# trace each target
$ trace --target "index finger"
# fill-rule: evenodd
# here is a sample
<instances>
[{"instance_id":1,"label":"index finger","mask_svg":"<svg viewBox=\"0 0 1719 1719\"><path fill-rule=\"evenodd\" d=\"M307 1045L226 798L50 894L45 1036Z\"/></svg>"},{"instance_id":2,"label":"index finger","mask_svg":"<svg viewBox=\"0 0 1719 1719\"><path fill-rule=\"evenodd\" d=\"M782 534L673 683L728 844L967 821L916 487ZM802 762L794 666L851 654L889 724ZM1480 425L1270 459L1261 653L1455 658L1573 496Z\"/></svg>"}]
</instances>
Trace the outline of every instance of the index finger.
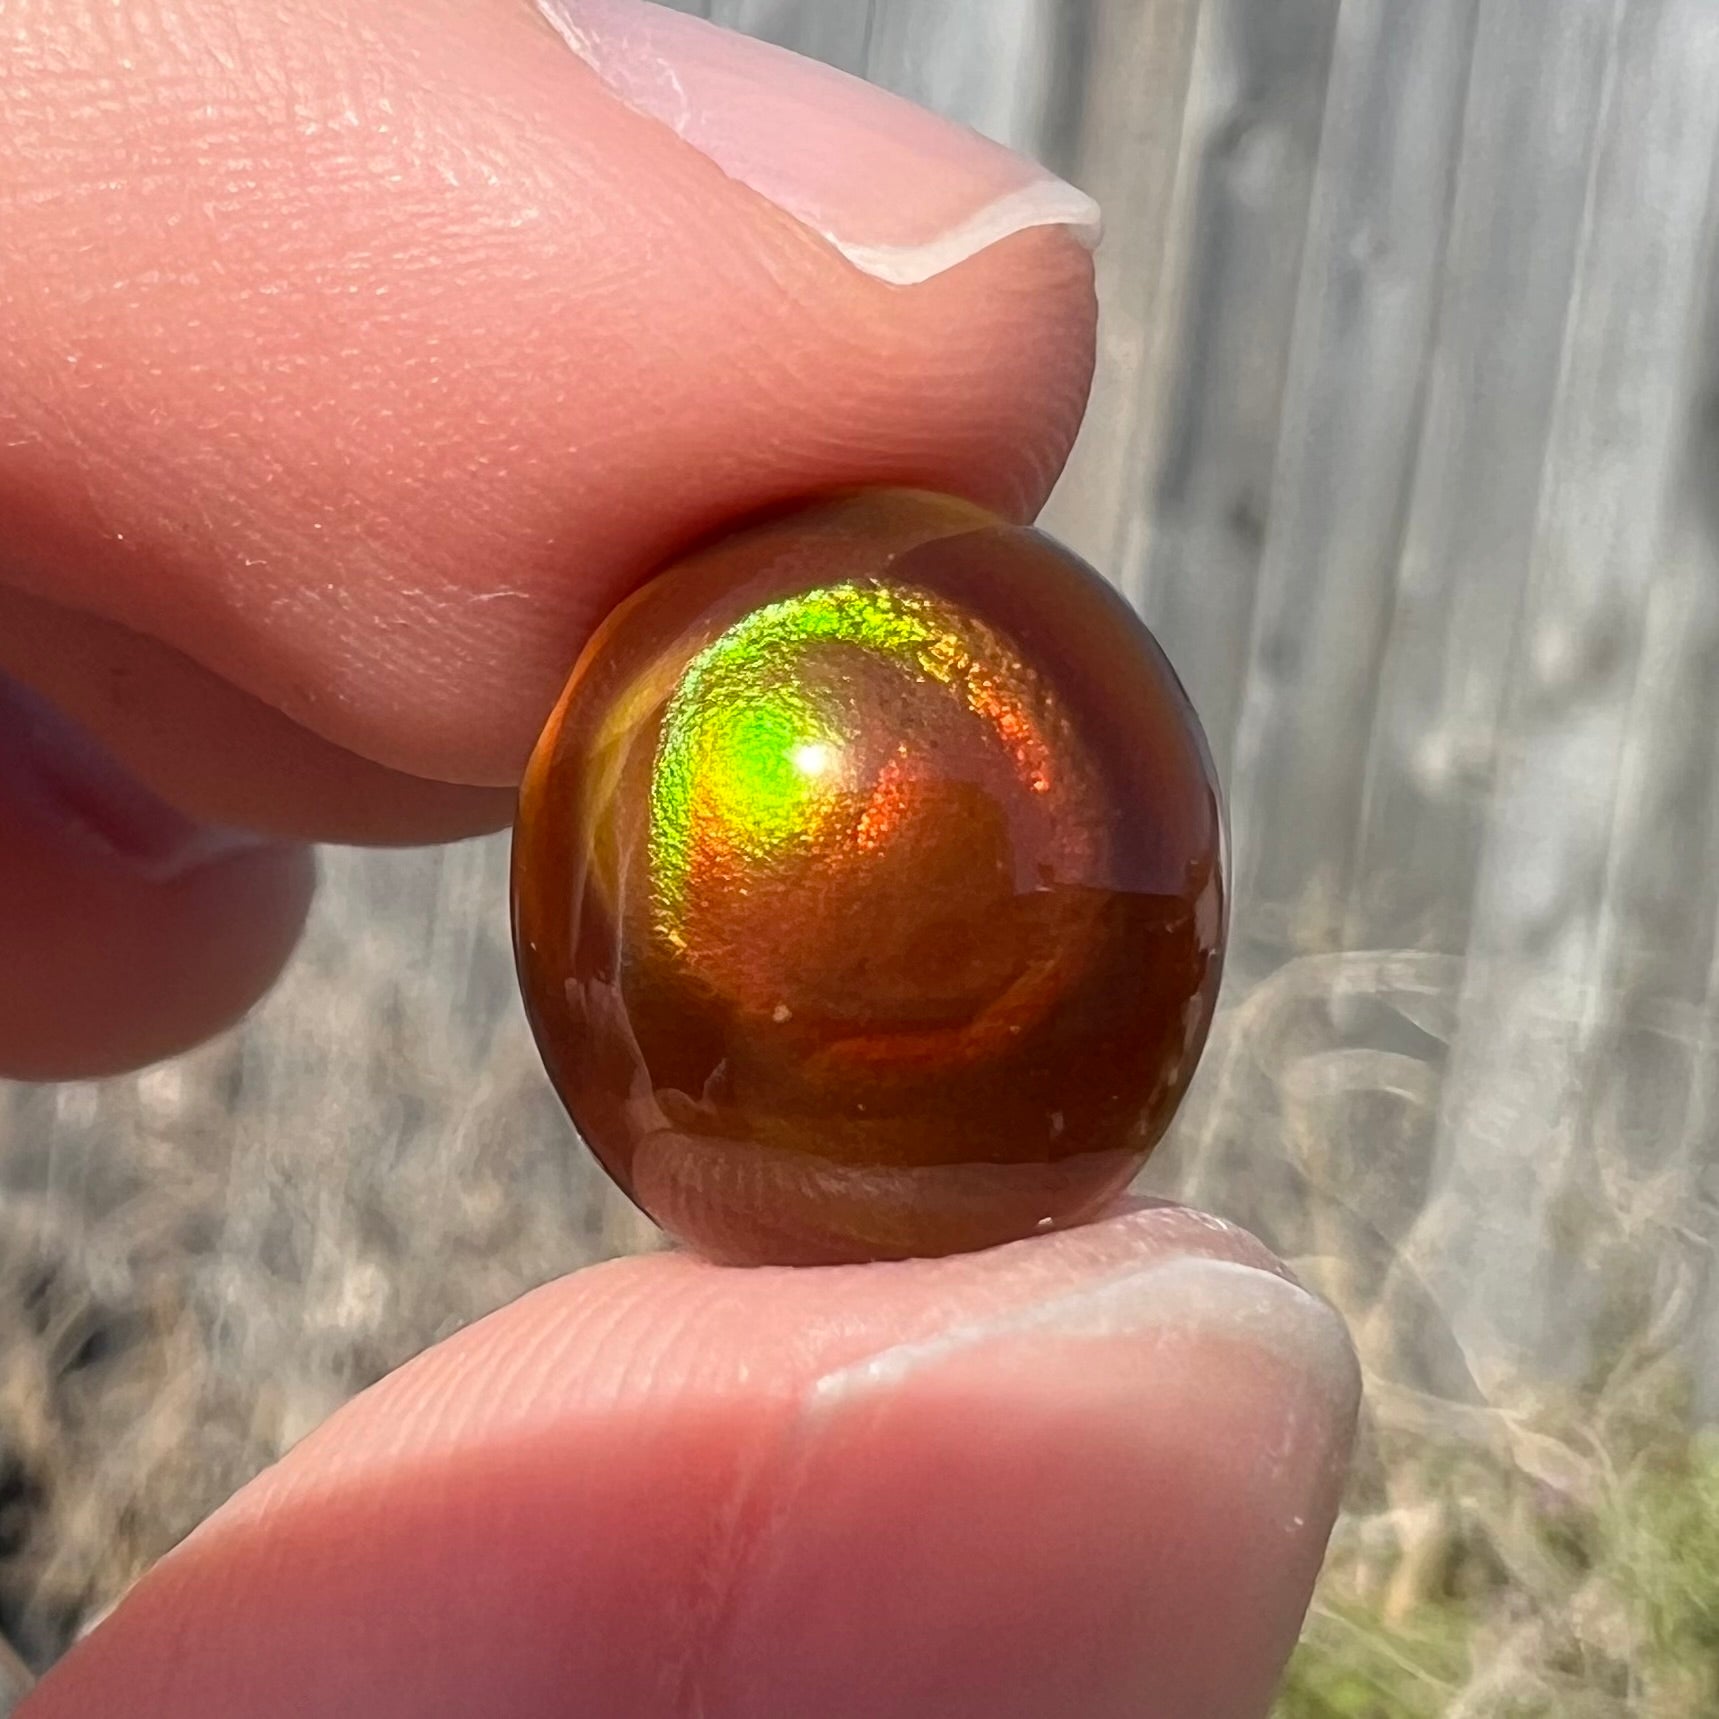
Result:
<instances>
[{"instance_id":1,"label":"index finger","mask_svg":"<svg viewBox=\"0 0 1719 1719\"><path fill-rule=\"evenodd\" d=\"M131 631L147 648L117 664L106 633L95 673L54 672L40 659L1 663L60 702L172 799L175 744L163 713L224 708L199 677L212 674L327 743L404 773L470 784L510 784L589 624L689 539L762 505L830 485L884 480L955 491L1019 517L1037 509L1074 436L1091 364L1093 319L1083 200L1004 152L850 80L831 87L790 56L760 62L740 39L617 3L563 5L566 40L521 0L170 0L121 10L27 0L6 9L0 149L0 518L8 548L0 582ZM130 667L156 716L141 740L111 695ZM866 233L921 256L919 269L867 272ZM226 811L236 798L198 777L199 801ZM686 115L652 98L670 85L685 95ZM849 203L857 244L836 245ZM912 148L879 146L901 127Z\"/></svg>"}]
</instances>

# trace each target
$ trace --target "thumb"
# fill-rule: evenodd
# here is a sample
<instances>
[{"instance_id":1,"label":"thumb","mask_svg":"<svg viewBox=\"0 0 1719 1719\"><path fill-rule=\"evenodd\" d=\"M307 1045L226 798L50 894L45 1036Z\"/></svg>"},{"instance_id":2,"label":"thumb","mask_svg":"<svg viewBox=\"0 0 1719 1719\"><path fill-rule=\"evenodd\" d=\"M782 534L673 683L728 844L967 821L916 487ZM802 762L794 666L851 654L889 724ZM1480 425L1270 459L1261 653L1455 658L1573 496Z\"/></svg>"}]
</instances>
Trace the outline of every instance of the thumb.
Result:
<instances>
[{"instance_id":1,"label":"thumb","mask_svg":"<svg viewBox=\"0 0 1719 1719\"><path fill-rule=\"evenodd\" d=\"M350 1406L171 1555L24 1705L24 1719L383 1719L600 1714L619 1719L1063 1719L1241 1719L1262 1714L1297 1631L1336 1506L1357 1401L1354 1361L1335 1315L1285 1279L1256 1242L1200 1215L1161 1206L967 1258L864 1267L732 1271L673 1254L619 1262L546 1288L435 1350Z\"/></svg>"}]
</instances>

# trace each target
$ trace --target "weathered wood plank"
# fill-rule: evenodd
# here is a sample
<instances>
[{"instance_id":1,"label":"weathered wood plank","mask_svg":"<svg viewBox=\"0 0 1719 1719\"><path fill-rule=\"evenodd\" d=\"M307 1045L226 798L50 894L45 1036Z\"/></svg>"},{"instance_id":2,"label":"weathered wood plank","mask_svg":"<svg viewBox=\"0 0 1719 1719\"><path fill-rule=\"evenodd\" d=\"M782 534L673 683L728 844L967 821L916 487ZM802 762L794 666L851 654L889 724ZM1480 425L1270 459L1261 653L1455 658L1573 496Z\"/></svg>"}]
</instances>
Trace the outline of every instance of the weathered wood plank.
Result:
<instances>
[{"instance_id":1,"label":"weathered wood plank","mask_svg":"<svg viewBox=\"0 0 1719 1719\"><path fill-rule=\"evenodd\" d=\"M1439 6L1345 7L1338 32L1268 513L1233 771L1237 898L1246 904L1243 934L1283 950L1337 947L1354 860L1348 838L1356 823L1378 672L1392 607L1409 490L1421 433L1426 361L1431 345L1469 74L1475 7L1453 2Z\"/></svg>"},{"instance_id":2,"label":"weathered wood plank","mask_svg":"<svg viewBox=\"0 0 1719 1719\"><path fill-rule=\"evenodd\" d=\"M1564 326L1618 6L1612 0L1485 0L1477 34L1456 199L1395 603L1364 765L1358 849L1350 874L1346 941L1357 948L1403 942L1455 952L1465 945L1472 892L1540 503L1541 475L1564 345Z\"/></svg>"},{"instance_id":3,"label":"weathered wood plank","mask_svg":"<svg viewBox=\"0 0 1719 1719\"><path fill-rule=\"evenodd\" d=\"M1242 694L1256 581L1264 541L1301 259L1338 7L1333 0L1293 0L1263 8L1244 0L1211 0L1201 8L1170 241L1178 256L1173 290L1159 310L1160 353L1147 361L1169 386L1159 411L1143 414L1129 458L1140 478L1137 503L1120 523L1112 566L1157 630L1203 714L1221 770L1229 761Z\"/></svg>"},{"instance_id":4,"label":"weathered wood plank","mask_svg":"<svg viewBox=\"0 0 1719 1719\"><path fill-rule=\"evenodd\" d=\"M1719 1328L1719 1153L1712 1148L1719 1129L1719 885L1714 882L1719 843L1719 768L1715 767L1715 703L1719 690L1719 172L1709 190L1705 254L1696 269L1707 298L1698 336L1690 343L1689 387L1677 415L1664 542L1644 598L1639 669L1620 762L1614 830L1601 913L1601 998L1579 1135L1598 1196L1622 1233L1614 1276L1629 1270L1658 1291L1644 1322L1672 1327L1681 1318L1695 1334ZM1719 1419L1719 1369L1695 1363L1703 1412Z\"/></svg>"},{"instance_id":5,"label":"weathered wood plank","mask_svg":"<svg viewBox=\"0 0 1719 1719\"><path fill-rule=\"evenodd\" d=\"M1051 83L1061 9L1055 0L945 0L931 7L918 0L865 0L870 25L865 64L866 75L881 84L1028 153L1036 153L1045 112L1052 97Z\"/></svg>"},{"instance_id":6,"label":"weathered wood plank","mask_svg":"<svg viewBox=\"0 0 1719 1719\"><path fill-rule=\"evenodd\" d=\"M1126 545L1138 536L1147 498L1141 472L1142 451L1152 445L1178 356L1159 336L1182 258L1170 231L1181 160L1184 114L1192 73L1198 8L1183 0L1095 0L1078 11L1082 27L1069 43L1065 97L1047 117L1041 152L1051 166L1095 196L1105 212L1105 235L1095 262L1100 311L1093 394L1071 462L1046 511L1045 524L1112 577L1129 581Z\"/></svg>"},{"instance_id":7,"label":"weathered wood plank","mask_svg":"<svg viewBox=\"0 0 1719 1719\"><path fill-rule=\"evenodd\" d=\"M1615 1003L1604 989L1614 941L1613 874L1620 826L1634 811L1621 797L1627 740L1645 688L1646 609L1674 537L1679 441L1691 383L1689 355L1705 297L1706 219L1719 134L1719 18L1703 0L1641 0L1623 10L1610 67L1544 476L1522 632L1503 721L1501 770L1488 818L1459 1027L1441 1121L1435 1193L1423 1223L1439 1243L1427 1266L1438 1301L1479 1377L1502 1388L1526 1366L1558 1364L1580 1374L1604 1277L1582 1247L1559 1247L1557 1225L1593 1165L1581 1151L1597 1056Z\"/></svg>"}]
</instances>

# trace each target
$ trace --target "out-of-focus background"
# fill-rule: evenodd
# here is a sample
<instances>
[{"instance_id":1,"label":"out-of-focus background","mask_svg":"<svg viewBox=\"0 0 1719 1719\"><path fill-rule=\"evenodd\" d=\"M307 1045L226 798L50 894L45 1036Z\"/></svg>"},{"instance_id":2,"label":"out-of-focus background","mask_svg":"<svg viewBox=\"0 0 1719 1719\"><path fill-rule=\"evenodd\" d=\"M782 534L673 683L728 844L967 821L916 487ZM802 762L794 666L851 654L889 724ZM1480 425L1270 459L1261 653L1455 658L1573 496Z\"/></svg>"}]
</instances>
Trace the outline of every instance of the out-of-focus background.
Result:
<instances>
[{"instance_id":1,"label":"out-of-focus background","mask_svg":"<svg viewBox=\"0 0 1719 1719\"><path fill-rule=\"evenodd\" d=\"M690 8L861 72L1044 158L1105 203L1100 370L1086 433L1046 521L1137 601L1191 688L1230 792L1237 931L1220 1023L1192 1099L1147 1181L1253 1226L1347 1313L1369 1372L1361 1467L1281 1710L1285 1719L1708 1717L1719 1709L1719 1443L1719 1170L1719 6L1689 0L712 0ZM502 841L434 853L329 855L312 933L284 983L239 1034L129 1081L0 1091L0 1636L43 1665L177 1536L352 1392L459 1324L586 1259L652 1242L574 1148L527 1041L507 954Z\"/></svg>"}]
</instances>

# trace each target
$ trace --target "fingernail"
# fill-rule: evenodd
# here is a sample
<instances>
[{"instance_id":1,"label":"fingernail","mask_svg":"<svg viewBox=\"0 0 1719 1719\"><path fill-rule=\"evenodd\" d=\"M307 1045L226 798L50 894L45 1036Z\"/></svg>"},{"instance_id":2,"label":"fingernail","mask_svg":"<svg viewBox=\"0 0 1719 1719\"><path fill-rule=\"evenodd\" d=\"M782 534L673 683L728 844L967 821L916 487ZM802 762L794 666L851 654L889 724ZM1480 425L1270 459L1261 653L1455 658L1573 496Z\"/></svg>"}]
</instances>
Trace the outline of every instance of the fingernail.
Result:
<instances>
[{"instance_id":1,"label":"fingernail","mask_svg":"<svg viewBox=\"0 0 1719 1719\"><path fill-rule=\"evenodd\" d=\"M970 1360L991 1366L1004 1359L1029 1386L1038 1360L1053 1351L1066 1361L1072 1345L1089 1342L1113 1356L1123 1343L1134 1363L1123 1373L1094 1369L1100 1390L1151 1391L1158 1371L1152 1350L1187 1352L1190 1345L1232 1345L1251 1352L1283 1382L1284 1409L1270 1429L1272 1448L1259 1454L1270 1467L1303 1483L1290 1494L1325 1485L1344 1458L1359 1402L1359 1371L1348 1333L1333 1308L1285 1278L1252 1266L1200 1255L1165 1260L987 1320L966 1324L925 1339L894 1347L818 1379L805 1403L808 1426L876 1401L892 1400L919 1381L963 1370ZM1067 1382L1062 1367L1043 1375Z\"/></svg>"},{"instance_id":2,"label":"fingernail","mask_svg":"<svg viewBox=\"0 0 1719 1719\"><path fill-rule=\"evenodd\" d=\"M138 783L89 736L31 690L0 677L0 790L31 807L85 852L143 874L152 881L167 882L225 858L273 845L250 834L202 824L183 815Z\"/></svg>"},{"instance_id":3,"label":"fingernail","mask_svg":"<svg viewBox=\"0 0 1719 1719\"><path fill-rule=\"evenodd\" d=\"M570 47L625 104L665 124L728 173L815 231L864 272L893 285L918 284L1026 228L1060 225L1089 247L1100 237L1097 203L1040 166L971 131L865 82L802 56L641 0L537 0L538 6Z\"/></svg>"}]
</instances>

